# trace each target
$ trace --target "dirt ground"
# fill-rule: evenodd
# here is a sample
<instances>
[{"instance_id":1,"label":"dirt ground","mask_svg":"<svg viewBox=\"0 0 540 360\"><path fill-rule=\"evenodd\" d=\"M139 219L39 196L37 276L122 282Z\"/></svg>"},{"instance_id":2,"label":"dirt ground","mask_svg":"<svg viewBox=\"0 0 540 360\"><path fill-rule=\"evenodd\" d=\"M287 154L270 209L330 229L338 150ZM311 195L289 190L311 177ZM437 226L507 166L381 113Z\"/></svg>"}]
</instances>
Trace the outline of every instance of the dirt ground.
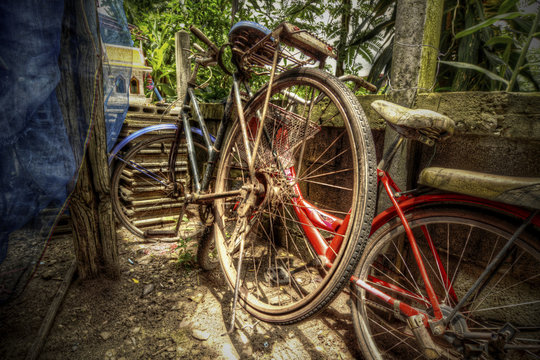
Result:
<instances>
[{"instance_id":1,"label":"dirt ground","mask_svg":"<svg viewBox=\"0 0 540 360\"><path fill-rule=\"evenodd\" d=\"M193 261L197 241L169 243L143 243L122 229L119 233L121 277L116 281L101 279L81 282L76 280L71 284L40 355L39 359L192 359L351 359L360 357L355 338L347 295L343 294L323 313L307 321L289 326L278 326L260 322L241 309L237 310L236 331L228 336L225 331L230 322L232 293L226 285L219 268L211 272L203 272ZM73 259L71 237L63 236L52 240L42 260L35 276L22 296L8 304L0 307L0 359L24 359L36 338L43 319L62 280Z\"/></svg>"}]
</instances>

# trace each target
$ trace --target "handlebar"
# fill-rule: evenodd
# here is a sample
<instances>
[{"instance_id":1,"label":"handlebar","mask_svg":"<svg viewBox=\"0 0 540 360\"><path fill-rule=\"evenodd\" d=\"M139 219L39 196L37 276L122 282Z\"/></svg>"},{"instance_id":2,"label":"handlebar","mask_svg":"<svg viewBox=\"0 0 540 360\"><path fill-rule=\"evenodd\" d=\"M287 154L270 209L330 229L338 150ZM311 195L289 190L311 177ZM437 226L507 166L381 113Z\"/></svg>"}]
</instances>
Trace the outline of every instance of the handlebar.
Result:
<instances>
[{"instance_id":1,"label":"handlebar","mask_svg":"<svg viewBox=\"0 0 540 360\"><path fill-rule=\"evenodd\" d=\"M348 75L344 75L339 77L339 81L340 80L344 82L349 81L355 83L355 91L360 86L368 90L369 91L374 92L378 91L376 86L357 76L350 74Z\"/></svg>"},{"instance_id":2,"label":"handlebar","mask_svg":"<svg viewBox=\"0 0 540 360\"><path fill-rule=\"evenodd\" d=\"M196 27L192 25L190 27L190 31L200 40L208 46L215 56L219 53L219 49L211 40L206 37L203 32Z\"/></svg>"}]
</instances>

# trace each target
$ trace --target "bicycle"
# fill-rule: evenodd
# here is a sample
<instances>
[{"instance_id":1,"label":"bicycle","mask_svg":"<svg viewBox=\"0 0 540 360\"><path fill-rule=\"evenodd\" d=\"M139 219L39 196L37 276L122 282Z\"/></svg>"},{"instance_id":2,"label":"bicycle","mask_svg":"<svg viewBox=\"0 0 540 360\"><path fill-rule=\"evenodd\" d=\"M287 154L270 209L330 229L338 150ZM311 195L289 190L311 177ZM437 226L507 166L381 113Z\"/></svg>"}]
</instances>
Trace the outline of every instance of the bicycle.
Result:
<instances>
[{"instance_id":1,"label":"bicycle","mask_svg":"<svg viewBox=\"0 0 540 360\"><path fill-rule=\"evenodd\" d=\"M377 169L378 178L393 206L374 217L369 241L352 278L353 322L359 345L366 359L460 358L473 359L540 359L540 218L539 214L540 179L507 177L454 169L427 167L420 173L418 189L402 193L388 174L389 164L405 138L412 138L428 145L453 134L454 124L450 118L428 110L411 110L379 99L371 105L400 135L384 155Z\"/></svg>"},{"instance_id":2,"label":"bicycle","mask_svg":"<svg viewBox=\"0 0 540 360\"><path fill-rule=\"evenodd\" d=\"M367 238L374 209L376 180L374 148L368 123L353 93L339 80L323 71L326 58L336 56L330 47L312 35L288 23L282 23L273 31L251 22L243 21L230 28L229 43L218 47L193 25L190 30L209 50L193 45L198 52L192 77L176 124L162 124L139 131L146 134L165 129L174 130L174 134L153 136L124 153L121 148L141 134L135 134L114 148L109 159L117 161L112 180L113 207L121 222L132 232L143 237L176 236L188 204L197 204L213 213L213 225L210 235L201 237L200 258L207 258L213 241L227 282L234 291L231 330L234 326L235 309L238 301L253 315L264 321L286 324L302 320L320 311L336 297L349 281L365 242L356 239ZM215 138L211 138L194 92L198 70L202 67L218 66L229 73L224 61L224 53L230 53L236 71L232 75L232 86ZM255 93L248 82L253 75L263 75L268 82ZM133 187L147 197L140 200L132 200ZM139 201L139 209L130 209L132 201ZM142 222L136 222L142 213L149 214ZM189 119L194 119L200 127L192 127ZM190 177L184 176L189 165Z\"/></svg>"}]
</instances>

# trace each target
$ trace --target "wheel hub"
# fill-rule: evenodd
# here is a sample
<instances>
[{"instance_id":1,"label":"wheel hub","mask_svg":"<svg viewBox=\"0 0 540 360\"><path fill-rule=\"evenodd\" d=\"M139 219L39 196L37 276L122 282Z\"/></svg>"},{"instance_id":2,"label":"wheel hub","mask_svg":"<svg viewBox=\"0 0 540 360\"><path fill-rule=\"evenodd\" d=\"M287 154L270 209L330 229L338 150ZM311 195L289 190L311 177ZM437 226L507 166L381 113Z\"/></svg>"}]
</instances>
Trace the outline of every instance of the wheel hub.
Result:
<instances>
[{"instance_id":1,"label":"wheel hub","mask_svg":"<svg viewBox=\"0 0 540 360\"><path fill-rule=\"evenodd\" d=\"M464 343L460 339L463 335L469 331L465 318L460 312L457 312L451 322L448 326L448 331L444 332L440 338L443 339L455 349L461 353L464 353ZM453 308L445 304L441 304L440 309L442 313L444 318L448 317L452 313ZM428 313L432 314L432 308Z\"/></svg>"}]
</instances>

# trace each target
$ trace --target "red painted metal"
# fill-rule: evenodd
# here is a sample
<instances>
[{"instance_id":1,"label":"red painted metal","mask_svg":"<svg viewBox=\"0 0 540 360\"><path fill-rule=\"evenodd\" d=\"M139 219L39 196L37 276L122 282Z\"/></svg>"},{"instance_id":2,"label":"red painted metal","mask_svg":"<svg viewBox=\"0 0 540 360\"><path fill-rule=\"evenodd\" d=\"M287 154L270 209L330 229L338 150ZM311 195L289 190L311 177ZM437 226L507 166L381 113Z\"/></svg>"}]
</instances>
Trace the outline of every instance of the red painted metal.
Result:
<instances>
[{"instance_id":1,"label":"red painted metal","mask_svg":"<svg viewBox=\"0 0 540 360\"><path fill-rule=\"evenodd\" d=\"M329 260L333 262L339 251L344 238L344 235L347 230L350 219L350 210L343 222L341 226L337 231L337 233L332 240L328 249L326 252L326 256Z\"/></svg>"},{"instance_id":2,"label":"red painted metal","mask_svg":"<svg viewBox=\"0 0 540 360\"><path fill-rule=\"evenodd\" d=\"M457 303L458 299L456 294L450 281L448 278L446 271L443 265L437 250L436 249L430 234L426 226L421 226L422 231L427 240L429 246L432 254L434 256L435 260L446 290L452 299Z\"/></svg>"},{"instance_id":3,"label":"red painted metal","mask_svg":"<svg viewBox=\"0 0 540 360\"><path fill-rule=\"evenodd\" d=\"M351 281L371 294L377 297L383 301L391 305L395 308L398 307L401 313L408 317L416 315L422 315L424 318L424 323L427 327L427 314L420 312L416 309L390 296L379 290L362 280L352 275Z\"/></svg>"},{"instance_id":4,"label":"red painted metal","mask_svg":"<svg viewBox=\"0 0 540 360\"><path fill-rule=\"evenodd\" d=\"M418 301L423 302L426 306L430 306L430 304L429 299L420 294L417 294L402 288L396 285L392 284L389 283L383 280L370 275L368 275L368 279L370 282L378 284L382 286L390 289L393 291L400 293L404 296L413 298Z\"/></svg>"},{"instance_id":5,"label":"red painted metal","mask_svg":"<svg viewBox=\"0 0 540 360\"><path fill-rule=\"evenodd\" d=\"M448 193L446 194L436 194L422 195L404 199L399 198L398 202L401 210L405 213L415 209L437 203L446 205L459 204L473 206L480 206L489 208L524 220L530 215L531 211L514 206L461 194ZM397 212L394 207L390 207L376 216L372 223L371 234L393 218L397 216ZM540 215L537 215L531 222L536 226L540 226Z\"/></svg>"},{"instance_id":6,"label":"red painted metal","mask_svg":"<svg viewBox=\"0 0 540 360\"><path fill-rule=\"evenodd\" d=\"M313 225L320 228L331 232L335 232L337 228L341 227L343 220L317 208L316 206L305 200L302 194L298 184L296 183L293 188L297 197L297 203L308 217ZM293 181L296 179L296 175L294 167L289 167L291 168L285 170L285 173L289 181Z\"/></svg>"},{"instance_id":7,"label":"red painted metal","mask_svg":"<svg viewBox=\"0 0 540 360\"><path fill-rule=\"evenodd\" d=\"M434 313L436 319L442 319L443 315L440 309L439 302L429 278L417 244L411 229L406 219L404 214L394 196L387 176L385 174L379 179L383 184L386 191L395 208L405 230L412 250L425 286L426 291L432 305Z\"/></svg>"},{"instance_id":8,"label":"red painted metal","mask_svg":"<svg viewBox=\"0 0 540 360\"><path fill-rule=\"evenodd\" d=\"M300 223L306 235L314 249L317 254L321 256L325 255L329 247L327 242L321 235L319 231L315 228L307 216L304 212L302 207L297 206L293 206L294 211L297 216ZM297 199L292 199L293 205L297 205L296 203Z\"/></svg>"}]
</instances>

